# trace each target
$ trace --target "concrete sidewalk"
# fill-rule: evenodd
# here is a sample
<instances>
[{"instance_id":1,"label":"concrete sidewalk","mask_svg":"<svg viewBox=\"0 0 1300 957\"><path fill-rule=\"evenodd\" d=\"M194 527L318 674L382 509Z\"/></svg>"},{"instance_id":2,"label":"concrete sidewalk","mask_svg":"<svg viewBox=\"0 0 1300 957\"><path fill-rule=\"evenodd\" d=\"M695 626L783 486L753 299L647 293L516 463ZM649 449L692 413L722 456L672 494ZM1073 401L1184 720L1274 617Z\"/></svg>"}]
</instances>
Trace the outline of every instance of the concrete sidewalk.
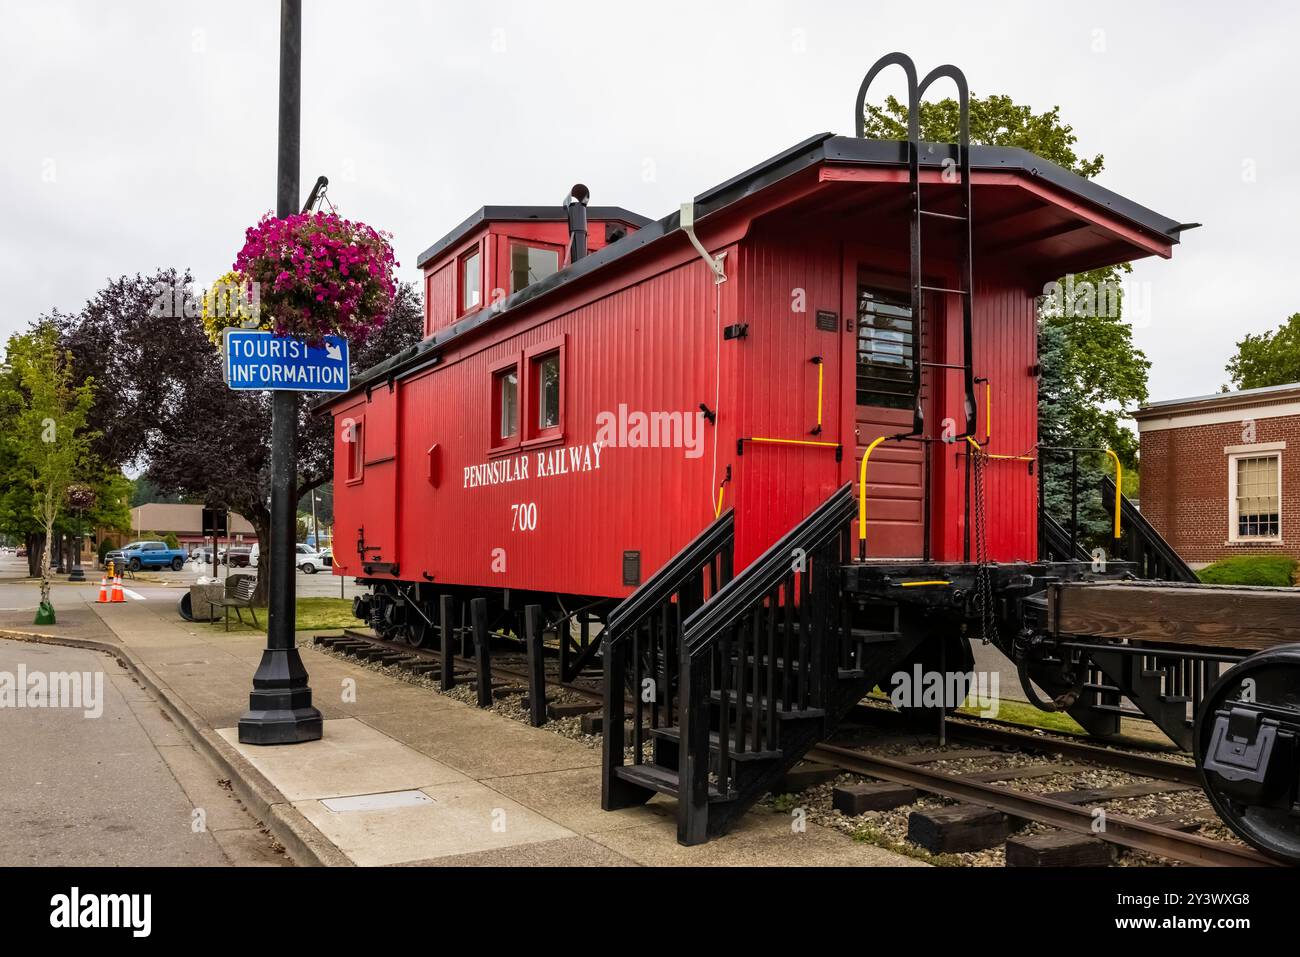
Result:
<instances>
[{"instance_id":1,"label":"concrete sidewalk","mask_svg":"<svg viewBox=\"0 0 1300 957\"><path fill-rule=\"evenodd\" d=\"M600 810L600 751L586 744L466 705L455 699L315 650L300 636L301 651L326 728L321 742L260 748L238 744L236 728L265 639L261 633L227 633L178 619L173 602L150 600L103 606L70 603L71 590L63 592L58 633L72 642L114 648L229 772L238 794L269 825L299 863L378 865L799 865L874 866L913 865L915 861L813 824L794 833L789 815L753 810L732 833L700 847L684 848L676 844L675 802L658 796L645 806L608 813ZM87 589L82 602L92 602L95 594Z\"/></svg>"}]
</instances>

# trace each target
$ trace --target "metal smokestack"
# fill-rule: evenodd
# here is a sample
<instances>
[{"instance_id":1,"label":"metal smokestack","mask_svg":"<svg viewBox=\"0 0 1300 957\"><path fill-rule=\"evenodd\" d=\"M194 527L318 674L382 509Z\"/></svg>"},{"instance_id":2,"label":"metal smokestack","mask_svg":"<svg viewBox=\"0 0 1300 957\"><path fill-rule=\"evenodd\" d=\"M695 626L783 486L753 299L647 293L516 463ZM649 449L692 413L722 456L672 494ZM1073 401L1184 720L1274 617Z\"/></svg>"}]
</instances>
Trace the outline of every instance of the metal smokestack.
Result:
<instances>
[{"instance_id":1,"label":"metal smokestack","mask_svg":"<svg viewBox=\"0 0 1300 957\"><path fill-rule=\"evenodd\" d=\"M568 220L569 242L569 262L575 262L587 255L587 236L588 232L587 205L590 193L586 186L580 183L574 185L564 202Z\"/></svg>"}]
</instances>

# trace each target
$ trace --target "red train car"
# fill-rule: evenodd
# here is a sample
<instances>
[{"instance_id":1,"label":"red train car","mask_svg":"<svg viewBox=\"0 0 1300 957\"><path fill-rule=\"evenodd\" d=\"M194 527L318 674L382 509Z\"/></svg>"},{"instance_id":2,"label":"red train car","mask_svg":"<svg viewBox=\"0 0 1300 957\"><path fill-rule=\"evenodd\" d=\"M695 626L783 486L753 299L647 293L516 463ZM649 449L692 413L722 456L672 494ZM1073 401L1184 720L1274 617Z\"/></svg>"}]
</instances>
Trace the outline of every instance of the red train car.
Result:
<instances>
[{"instance_id":1,"label":"red train car","mask_svg":"<svg viewBox=\"0 0 1300 957\"><path fill-rule=\"evenodd\" d=\"M858 478L862 454L874 439L911 430L918 409L933 436L960 437L966 428L966 358L970 355L979 442L993 455L987 477L988 558L1006 562L1036 558L1036 479L1020 458L1037 444L1036 298L1061 275L1172 251L1179 224L1022 150L975 146L970 149L970 254L980 266L971 295L971 336L964 333L966 230L955 146L926 145L916 174L924 199L921 311L915 316L909 288L909 229L913 215L906 145L821 133L695 197L685 209L653 222L619 208L585 207L585 189L558 207L485 207L423 253L428 338L356 379L353 390L328 402L336 424L336 573L375 581L610 598L623 598L727 507L735 511L737 568L743 567L839 487ZM965 442L888 442L873 453L865 487L869 555L956 562L971 555Z\"/></svg>"}]
</instances>

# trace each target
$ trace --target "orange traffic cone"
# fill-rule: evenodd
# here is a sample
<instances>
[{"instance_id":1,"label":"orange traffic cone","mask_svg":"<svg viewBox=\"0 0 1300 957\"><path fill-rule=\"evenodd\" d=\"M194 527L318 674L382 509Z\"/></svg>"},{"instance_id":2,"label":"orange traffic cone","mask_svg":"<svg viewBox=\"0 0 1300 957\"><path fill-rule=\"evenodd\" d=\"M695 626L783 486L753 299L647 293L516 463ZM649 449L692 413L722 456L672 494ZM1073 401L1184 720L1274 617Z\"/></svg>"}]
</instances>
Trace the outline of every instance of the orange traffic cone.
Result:
<instances>
[{"instance_id":1,"label":"orange traffic cone","mask_svg":"<svg viewBox=\"0 0 1300 957\"><path fill-rule=\"evenodd\" d=\"M109 603L109 597L108 586L106 577L102 577L100 591L96 603Z\"/></svg>"},{"instance_id":2,"label":"orange traffic cone","mask_svg":"<svg viewBox=\"0 0 1300 957\"><path fill-rule=\"evenodd\" d=\"M113 583L110 601L112 603L123 603L126 601L120 577L115 577Z\"/></svg>"}]
</instances>

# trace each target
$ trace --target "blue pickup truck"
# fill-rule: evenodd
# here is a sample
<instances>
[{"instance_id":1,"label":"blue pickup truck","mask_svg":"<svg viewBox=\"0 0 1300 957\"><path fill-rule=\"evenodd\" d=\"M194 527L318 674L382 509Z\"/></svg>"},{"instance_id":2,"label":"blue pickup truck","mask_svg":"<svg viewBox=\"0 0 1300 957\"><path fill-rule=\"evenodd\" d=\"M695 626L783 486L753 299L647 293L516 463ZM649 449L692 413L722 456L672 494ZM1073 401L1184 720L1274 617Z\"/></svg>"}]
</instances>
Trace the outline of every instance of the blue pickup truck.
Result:
<instances>
[{"instance_id":1,"label":"blue pickup truck","mask_svg":"<svg viewBox=\"0 0 1300 957\"><path fill-rule=\"evenodd\" d=\"M162 541L140 541L130 543L117 550L109 551L105 556L105 562L112 561L117 568L126 567L133 571L144 569L159 569L169 567L173 570L181 571L186 559L186 553L180 549L171 549Z\"/></svg>"}]
</instances>

